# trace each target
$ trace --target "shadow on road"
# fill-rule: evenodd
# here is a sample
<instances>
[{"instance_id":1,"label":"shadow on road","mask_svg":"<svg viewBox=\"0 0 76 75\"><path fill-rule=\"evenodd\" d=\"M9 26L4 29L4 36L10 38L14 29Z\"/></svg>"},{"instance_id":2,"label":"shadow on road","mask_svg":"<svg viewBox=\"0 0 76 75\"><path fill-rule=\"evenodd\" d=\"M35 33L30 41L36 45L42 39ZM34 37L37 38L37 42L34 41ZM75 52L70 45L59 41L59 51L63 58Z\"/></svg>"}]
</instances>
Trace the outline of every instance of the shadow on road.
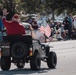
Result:
<instances>
[{"instance_id":1,"label":"shadow on road","mask_svg":"<svg viewBox=\"0 0 76 75\"><path fill-rule=\"evenodd\" d=\"M51 69L47 68L41 68L41 69L37 71L33 71L30 69L15 69L7 71L0 71L0 74L3 75L9 75L20 74L20 75L24 74L28 75L26 74L33 74L38 73L36 74L42 73L46 73Z\"/></svg>"}]
</instances>

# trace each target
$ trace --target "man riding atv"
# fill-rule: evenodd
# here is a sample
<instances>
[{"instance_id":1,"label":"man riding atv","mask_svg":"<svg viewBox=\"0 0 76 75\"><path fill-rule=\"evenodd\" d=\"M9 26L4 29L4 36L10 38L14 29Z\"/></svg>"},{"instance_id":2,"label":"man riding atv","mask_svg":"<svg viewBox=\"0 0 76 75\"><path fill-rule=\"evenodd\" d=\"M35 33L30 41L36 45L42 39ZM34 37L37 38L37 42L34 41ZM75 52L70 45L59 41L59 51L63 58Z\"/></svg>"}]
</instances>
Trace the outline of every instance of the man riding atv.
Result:
<instances>
[{"instance_id":1,"label":"man riding atv","mask_svg":"<svg viewBox=\"0 0 76 75\"><path fill-rule=\"evenodd\" d=\"M7 9L4 9L3 12L3 17L2 21L4 26L6 29L7 36L8 35L20 35L25 34L25 28L18 22L20 22L20 18L18 14L14 14L13 18L12 16L12 21L7 21L6 18L7 14L9 14L7 11Z\"/></svg>"}]
</instances>

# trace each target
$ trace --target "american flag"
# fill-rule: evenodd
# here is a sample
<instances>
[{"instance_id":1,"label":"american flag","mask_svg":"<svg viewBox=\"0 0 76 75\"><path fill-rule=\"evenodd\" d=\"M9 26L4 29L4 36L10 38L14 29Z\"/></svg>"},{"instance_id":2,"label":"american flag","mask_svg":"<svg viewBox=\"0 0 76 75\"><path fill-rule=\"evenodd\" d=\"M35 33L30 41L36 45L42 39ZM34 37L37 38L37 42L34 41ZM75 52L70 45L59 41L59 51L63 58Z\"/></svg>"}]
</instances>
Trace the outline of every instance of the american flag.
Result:
<instances>
[{"instance_id":1,"label":"american flag","mask_svg":"<svg viewBox=\"0 0 76 75\"><path fill-rule=\"evenodd\" d=\"M43 19L43 22L40 28L41 32L47 36L48 38L51 34L51 29L49 25L47 23L45 19Z\"/></svg>"}]
</instances>

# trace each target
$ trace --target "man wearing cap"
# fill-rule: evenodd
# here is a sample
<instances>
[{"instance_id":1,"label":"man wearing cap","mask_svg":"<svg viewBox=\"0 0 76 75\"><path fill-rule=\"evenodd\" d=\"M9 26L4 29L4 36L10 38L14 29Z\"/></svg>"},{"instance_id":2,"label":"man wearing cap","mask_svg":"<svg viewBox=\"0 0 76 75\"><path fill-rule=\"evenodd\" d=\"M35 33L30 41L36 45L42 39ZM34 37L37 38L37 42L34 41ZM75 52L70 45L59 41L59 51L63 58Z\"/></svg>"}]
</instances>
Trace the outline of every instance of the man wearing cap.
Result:
<instances>
[{"instance_id":1,"label":"man wearing cap","mask_svg":"<svg viewBox=\"0 0 76 75\"><path fill-rule=\"evenodd\" d=\"M19 24L20 18L18 14L14 14L13 18L12 16L12 21L7 21L6 18L7 13L8 15L7 9L4 9L3 12L3 20L2 20L4 27L5 25L7 35L20 35L25 34L25 28L21 25Z\"/></svg>"}]
</instances>

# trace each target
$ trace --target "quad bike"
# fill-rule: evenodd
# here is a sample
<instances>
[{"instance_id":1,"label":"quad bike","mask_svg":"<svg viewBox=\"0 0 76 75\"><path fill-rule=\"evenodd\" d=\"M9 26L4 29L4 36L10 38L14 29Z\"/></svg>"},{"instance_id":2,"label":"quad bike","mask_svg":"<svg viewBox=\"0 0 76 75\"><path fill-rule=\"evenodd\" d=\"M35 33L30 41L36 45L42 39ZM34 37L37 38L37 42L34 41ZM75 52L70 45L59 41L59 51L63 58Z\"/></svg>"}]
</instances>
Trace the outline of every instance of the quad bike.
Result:
<instances>
[{"instance_id":1,"label":"quad bike","mask_svg":"<svg viewBox=\"0 0 76 75\"><path fill-rule=\"evenodd\" d=\"M31 35L24 35L26 36L18 35L5 35L7 36L3 36L3 40L1 44L1 69L4 70L9 70L11 66L11 63L13 63L19 68L24 68L25 64L26 63L30 63L30 68L33 70L39 70L41 65L41 61L42 61L46 62L48 67L51 68L55 68L57 64L57 57L56 53L50 50L50 46L48 45L45 44L47 43L42 44L44 43L40 43L40 41L36 39L33 39Z\"/></svg>"}]
</instances>

